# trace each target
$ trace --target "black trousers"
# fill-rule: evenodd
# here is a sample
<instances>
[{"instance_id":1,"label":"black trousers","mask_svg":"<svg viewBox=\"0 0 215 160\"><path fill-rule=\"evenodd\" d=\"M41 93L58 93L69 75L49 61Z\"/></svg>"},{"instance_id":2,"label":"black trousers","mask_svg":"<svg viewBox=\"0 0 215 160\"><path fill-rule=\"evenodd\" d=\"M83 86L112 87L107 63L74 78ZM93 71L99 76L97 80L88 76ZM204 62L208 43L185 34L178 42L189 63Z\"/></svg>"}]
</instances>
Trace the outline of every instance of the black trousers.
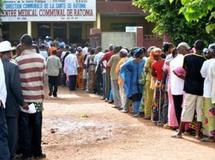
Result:
<instances>
[{"instance_id":1,"label":"black trousers","mask_svg":"<svg viewBox=\"0 0 215 160\"><path fill-rule=\"evenodd\" d=\"M179 125L181 121L182 106L183 100L183 95L173 95L173 98L175 110L176 116L178 123Z\"/></svg>"},{"instance_id":2,"label":"black trousers","mask_svg":"<svg viewBox=\"0 0 215 160\"><path fill-rule=\"evenodd\" d=\"M18 117L12 117L6 116L7 125L8 129L8 139L9 149L11 157L14 157L16 152L17 139L18 135Z\"/></svg>"},{"instance_id":3,"label":"black trousers","mask_svg":"<svg viewBox=\"0 0 215 160\"><path fill-rule=\"evenodd\" d=\"M53 96L57 96L58 85L59 81L59 77L57 76L48 76L49 90L52 95L53 93Z\"/></svg>"},{"instance_id":4,"label":"black trousers","mask_svg":"<svg viewBox=\"0 0 215 160\"><path fill-rule=\"evenodd\" d=\"M66 86L66 75L62 70L61 75L61 84L64 86Z\"/></svg>"},{"instance_id":5,"label":"black trousers","mask_svg":"<svg viewBox=\"0 0 215 160\"><path fill-rule=\"evenodd\" d=\"M41 140L42 136L42 112L38 112L34 114L31 114L20 112L19 119L19 145L19 152L21 152L22 153L24 157L38 156L42 154Z\"/></svg>"},{"instance_id":6,"label":"black trousers","mask_svg":"<svg viewBox=\"0 0 215 160\"><path fill-rule=\"evenodd\" d=\"M69 85L68 83L69 88L71 91L76 89L77 79L77 75L70 75L69 78Z\"/></svg>"},{"instance_id":7,"label":"black trousers","mask_svg":"<svg viewBox=\"0 0 215 160\"><path fill-rule=\"evenodd\" d=\"M96 74L96 81L95 92L99 94L101 94L103 90L103 76L101 72L97 71Z\"/></svg>"},{"instance_id":8,"label":"black trousers","mask_svg":"<svg viewBox=\"0 0 215 160\"><path fill-rule=\"evenodd\" d=\"M10 155L8 143L8 133L6 120L5 115L5 111L3 107L1 105L0 108L0 160L10 160Z\"/></svg>"}]
</instances>

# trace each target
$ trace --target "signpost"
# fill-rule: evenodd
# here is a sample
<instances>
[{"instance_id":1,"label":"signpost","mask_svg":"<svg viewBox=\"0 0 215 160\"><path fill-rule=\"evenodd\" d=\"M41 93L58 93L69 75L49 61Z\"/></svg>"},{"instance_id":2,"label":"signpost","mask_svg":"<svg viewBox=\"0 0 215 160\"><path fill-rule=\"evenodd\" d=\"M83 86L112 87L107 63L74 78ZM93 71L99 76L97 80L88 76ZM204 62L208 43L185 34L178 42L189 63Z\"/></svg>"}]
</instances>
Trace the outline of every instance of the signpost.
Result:
<instances>
[{"instance_id":1,"label":"signpost","mask_svg":"<svg viewBox=\"0 0 215 160\"><path fill-rule=\"evenodd\" d=\"M44 22L51 21L55 22L58 21L95 21L96 19L96 0L4 0L3 3L3 12L1 15L1 21L4 22L24 22L33 21L31 22L46 21Z\"/></svg>"},{"instance_id":2,"label":"signpost","mask_svg":"<svg viewBox=\"0 0 215 160\"><path fill-rule=\"evenodd\" d=\"M136 33L137 32L137 28L141 27L143 26L126 26L125 28L125 32L131 32Z\"/></svg>"}]
</instances>

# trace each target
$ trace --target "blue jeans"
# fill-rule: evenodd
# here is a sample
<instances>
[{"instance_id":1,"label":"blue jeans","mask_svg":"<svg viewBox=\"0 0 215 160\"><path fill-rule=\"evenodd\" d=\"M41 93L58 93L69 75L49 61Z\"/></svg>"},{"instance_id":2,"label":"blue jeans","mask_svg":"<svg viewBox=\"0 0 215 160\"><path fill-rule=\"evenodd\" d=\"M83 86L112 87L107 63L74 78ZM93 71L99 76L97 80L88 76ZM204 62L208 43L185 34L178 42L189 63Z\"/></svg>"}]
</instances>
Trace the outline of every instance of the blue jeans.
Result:
<instances>
[{"instance_id":1,"label":"blue jeans","mask_svg":"<svg viewBox=\"0 0 215 160\"><path fill-rule=\"evenodd\" d=\"M134 101L133 104L133 111L135 114L139 114L140 110L140 101Z\"/></svg>"},{"instance_id":2,"label":"blue jeans","mask_svg":"<svg viewBox=\"0 0 215 160\"><path fill-rule=\"evenodd\" d=\"M103 82L102 86L103 96L104 100L106 98L105 95L106 97L106 92L105 87L106 79L105 74L102 74Z\"/></svg>"},{"instance_id":3,"label":"blue jeans","mask_svg":"<svg viewBox=\"0 0 215 160\"><path fill-rule=\"evenodd\" d=\"M8 143L8 133L6 121L5 115L5 111L3 107L0 106L0 160L10 160L10 155Z\"/></svg>"},{"instance_id":4,"label":"blue jeans","mask_svg":"<svg viewBox=\"0 0 215 160\"><path fill-rule=\"evenodd\" d=\"M109 101L113 101L113 97L112 90L110 90L109 95L108 101L109 99Z\"/></svg>"}]
</instances>

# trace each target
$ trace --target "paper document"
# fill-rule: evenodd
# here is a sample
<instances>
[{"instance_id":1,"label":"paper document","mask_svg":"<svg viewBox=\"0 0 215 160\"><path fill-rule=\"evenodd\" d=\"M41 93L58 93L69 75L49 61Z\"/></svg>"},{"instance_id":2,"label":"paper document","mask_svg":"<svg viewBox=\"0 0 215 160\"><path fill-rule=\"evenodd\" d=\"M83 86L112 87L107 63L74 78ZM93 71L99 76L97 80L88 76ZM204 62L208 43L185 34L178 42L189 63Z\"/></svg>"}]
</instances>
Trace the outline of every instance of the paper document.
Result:
<instances>
[{"instance_id":1,"label":"paper document","mask_svg":"<svg viewBox=\"0 0 215 160\"><path fill-rule=\"evenodd\" d=\"M22 112L23 112L27 113L32 114L36 113L36 108L34 104L32 103L29 105L28 106L29 109L28 110L24 109L21 107L20 107Z\"/></svg>"}]
</instances>

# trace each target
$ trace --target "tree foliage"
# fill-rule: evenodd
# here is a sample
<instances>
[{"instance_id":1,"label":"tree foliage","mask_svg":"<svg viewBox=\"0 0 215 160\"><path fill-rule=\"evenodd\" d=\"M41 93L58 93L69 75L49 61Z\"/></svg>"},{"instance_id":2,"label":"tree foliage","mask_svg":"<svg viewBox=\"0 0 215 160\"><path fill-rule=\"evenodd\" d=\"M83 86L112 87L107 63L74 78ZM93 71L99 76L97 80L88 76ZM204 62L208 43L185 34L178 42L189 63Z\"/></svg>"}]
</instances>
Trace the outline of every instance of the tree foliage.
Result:
<instances>
[{"instance_id":1,"label":"tree foliage","mask_svg":"<svg viewBox=\"0 0 215 160\"><path fill-rule=\"evenodd\" d=\"M134 5L144 9L143 10L149 15L145 18L150 22L151 22L155 23L155 27L153 30L154 33L161 35L166 32L169 34L172 40L175 44L177 44L182 41L185 41L191 44L197 39L202 39L206 41L207 42L211 42L215 39L215 35L211 34L208 34L205 29L206 25L208 22L208 17L202 17L201 21L187 21L182 13L181 9L183 6L180 0L133 0Z\"/></svg>"},{"instance_id":2,"label":"tree foliage","mask_svg":"<svg viewBox=\"0 0 215 160\"><path fill-rule=\"evenodd\" d=\"M2 12L3 0L0 0L0 12Z\"/></svg>"},{"instance_id":3,"label":"tree foliage","mask_svg":"<svg viewBox=\"0 0 215 160\"><path fill-rule=\"evenodd\" d=\"M215 29L215 0L181 0L181 2L183 6L180 10L180 13L183 13L187 21L200 21L203 17L207 17L208 18L208 22L207 23L206 29L208 33L213 32ZM170 0L170 4L171 3L175 0Z\"/></svg>"}]
</instances>

